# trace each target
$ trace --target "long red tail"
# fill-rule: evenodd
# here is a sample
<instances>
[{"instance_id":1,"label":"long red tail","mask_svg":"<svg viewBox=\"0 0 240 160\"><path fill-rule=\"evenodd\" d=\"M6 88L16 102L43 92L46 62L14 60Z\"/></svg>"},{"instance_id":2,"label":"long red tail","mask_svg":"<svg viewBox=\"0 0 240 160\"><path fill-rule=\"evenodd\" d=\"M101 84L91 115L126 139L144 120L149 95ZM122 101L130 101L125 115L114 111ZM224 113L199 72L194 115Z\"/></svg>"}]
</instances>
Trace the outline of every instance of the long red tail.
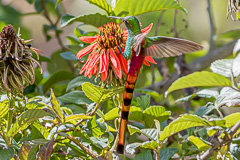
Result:
<instances>
[{"instance_id":1,"label":"long red tail","mask_svg":"<svg viewBox=\"0 0 240 160\"><path fill-rule=\"evenodd\" d=\"M121 117L119 133L119 139L117 149L117 153L123 154L124 152L125 137L127 128L127 124L128 120L129 112L132 98L135 85L140 69L143 63L143 57L139 55L140 56L136 56L135 53L132 56L132 61L131 59L130 67L127 78L127 82L125 88L124 99L122 107Z\"/></svg>"}]
</instances>

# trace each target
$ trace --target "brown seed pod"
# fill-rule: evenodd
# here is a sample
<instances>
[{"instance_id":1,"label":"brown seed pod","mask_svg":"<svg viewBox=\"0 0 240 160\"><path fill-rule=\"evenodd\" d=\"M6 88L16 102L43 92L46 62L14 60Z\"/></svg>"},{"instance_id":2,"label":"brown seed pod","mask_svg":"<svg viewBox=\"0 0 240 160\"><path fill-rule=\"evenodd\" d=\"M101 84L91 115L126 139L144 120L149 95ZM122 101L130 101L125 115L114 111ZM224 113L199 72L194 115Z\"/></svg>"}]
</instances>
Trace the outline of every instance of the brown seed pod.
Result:
<instances>
[{"instance_id":1,"label":"brown seed pod","mask_svg":"<svg viewBox=\"0 0 240 160\"><path fill-rule=\"evenodd\" d=\"M36 60L32 58L32 53L30 52L34 52L37 56L39 59L38 51L42 52L41 51L26 44L26 43L31 41L32 40L23 41L25 40L20 38L20 29L19 29L17 34L16 34L12 25L8 25L4 27L0 33L0 90L3 92L9 92L16 95L22 95L24 88L25 88L29 85L33 84L35 79L34 64L34 63L40 67L42 73L42 68L39 62Z\"/></svg>"}]
</instances>

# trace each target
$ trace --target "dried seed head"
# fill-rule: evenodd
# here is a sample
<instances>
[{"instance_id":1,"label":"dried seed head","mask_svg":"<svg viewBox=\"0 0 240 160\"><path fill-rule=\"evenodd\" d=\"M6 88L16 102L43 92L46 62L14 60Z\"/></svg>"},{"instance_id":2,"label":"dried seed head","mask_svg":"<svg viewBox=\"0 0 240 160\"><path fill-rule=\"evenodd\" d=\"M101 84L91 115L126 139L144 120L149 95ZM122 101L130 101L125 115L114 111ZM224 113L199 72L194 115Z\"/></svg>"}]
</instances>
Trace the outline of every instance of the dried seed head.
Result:
<instances>
[{"instance_id":1,"label":"dried seed head","mask_svg":"<svg viewBox=\"0 0 240 160\"><path fill-rule=\"evenodd\" d=\"M20 38L20 31L19 29L18 34L16 34L12 25L6 25L2 30L0 34L0 88L2 92L6 91L16 95L20 95L23 93L23 89L29 85L29 84L33 84L35 79L34 66L33 62L34 63L36 63L41 69L41 66L38 61L32 58L32 54L30 51L34 52L38 55L37 51L41 51L40 50L33 48L25 43L23 39Z\"/></svg>"},{"instance_id":2,"label":"dried seed head","mask_svg":"<svg viewBox=\"0 0 240 160\"><path fill-rule=\"evenodd\" d=\"M240 12L239 14L240 6L240 0L228 0L227 13L227 18L228 18L230 14L230 16L233 21L240 20Z\"/></svg>"}]
</instances>

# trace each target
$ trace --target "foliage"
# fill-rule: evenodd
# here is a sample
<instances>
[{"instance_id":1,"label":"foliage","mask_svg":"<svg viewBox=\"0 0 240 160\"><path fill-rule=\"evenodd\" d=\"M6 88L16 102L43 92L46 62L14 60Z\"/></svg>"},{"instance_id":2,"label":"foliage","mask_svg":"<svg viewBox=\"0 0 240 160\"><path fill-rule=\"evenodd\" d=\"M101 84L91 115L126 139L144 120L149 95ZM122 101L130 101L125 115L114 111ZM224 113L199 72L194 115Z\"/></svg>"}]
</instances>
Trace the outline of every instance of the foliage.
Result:
<instances>
[{"instance_id":1,"label":"foliage","mask_svg":"<svg viewBox=\"0 0 240 160\"><path fill-rule=\"evenodd\" d=\"M177 159L196 159L207 151L215 149L209 159L239 159L240 155L239 144L240 140L239 131L233 132L232 130L240 120L240 112L227 114L226 111L233 107L238 108L240 103L240 88L239 83L240 67L240 53L225 59L216 60L210 64L210 70L198 71L181 77L171 84L164 95L158 92L156 88L145 86L151 82L145 78L151 73L150 69L143 68L136 86L142 86L135 89L129 115L129 121L126 138L128 142L125 148L125 155L117 155L114 151L117 144L120 118L124 87L106 86L101 85L100 79L89 78L79 74L80 63L76 57L77 52L89 44L79 41L79 37L97 35L95 31L87 32L83 28L87 25L95 27L100 27L107 23L120 23L120 21L108 18L108 16L126 16L130 15L139 16L162 13L166 11L174 11L176 15L170 15L166 18L173 20L179 11L186 16L187 10L180 5L176 0L112 0L111 5L105 0L85 0L102 12L74 16L64 12L63 0L25 0L36 9L33 14L42 15L47 21L42 27L46 42L56 38L60 46L50 57L40 55L39 62L46 64L46 70L42 76L39 67L35 68L35 82L24 89L24 96L18 98L7 92L0 95L0 159L9 160L13 159L26 160L36 159L40 160L87 159L101 158L106 159L112 159L116 157L126 159L150 159L167 160L172 158ZM29 15L16 10L11 4L7 5L0 2L0 28L10 23L16 28L21 27L21 36L29 38L29 32L21 21L24 16ZM220 41L233 41L239 39L240 35L239 29L215 36L216 47ZM74 30L74 38L69 33L64 37L62 27L70 26L74 22L80 24ZM165 62L171 73L175 71L173 67L173 58L169 58ZM178 29L167 26L172 25L169 20L166 28L171 28L170 34ZM62 42L63 37L69 41L69 45L64 46ZM166 77L158 65L163 83ZM219 142L225 144L219 146ZM155 68L154 73L159 71ZM223 108L227 108L224 112Z\"/></svg>"}]
</instances>

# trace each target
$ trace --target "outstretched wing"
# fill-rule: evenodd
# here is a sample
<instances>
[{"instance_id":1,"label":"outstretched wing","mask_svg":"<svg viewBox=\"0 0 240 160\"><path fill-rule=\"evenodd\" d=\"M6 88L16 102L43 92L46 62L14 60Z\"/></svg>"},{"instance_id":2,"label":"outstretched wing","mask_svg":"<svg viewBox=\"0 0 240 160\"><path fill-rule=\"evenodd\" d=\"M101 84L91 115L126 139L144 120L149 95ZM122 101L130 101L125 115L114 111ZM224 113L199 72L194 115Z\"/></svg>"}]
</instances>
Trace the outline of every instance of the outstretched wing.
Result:
<instances>
[{"instance_id":1,"label":"outstretched wing","mask_svg":"<svg viewBox=\"0 0 240 160\"><path fill-rule=\"evenodd\" d=\"M144 39L143 41L143 37L139 38L141 37L137 38L143 42L144 41L144 45L142 47L144 48L143 51L144 56L163 57L167 57L178 56L186 53L195 52L195 51L203 49L204 48L200 45L194 42L187 40L177 38L173 38L161 36L158 36L154 37L144 37ZM139 47L136 47L137 51Z\"/></svg>"}]
</instances>

